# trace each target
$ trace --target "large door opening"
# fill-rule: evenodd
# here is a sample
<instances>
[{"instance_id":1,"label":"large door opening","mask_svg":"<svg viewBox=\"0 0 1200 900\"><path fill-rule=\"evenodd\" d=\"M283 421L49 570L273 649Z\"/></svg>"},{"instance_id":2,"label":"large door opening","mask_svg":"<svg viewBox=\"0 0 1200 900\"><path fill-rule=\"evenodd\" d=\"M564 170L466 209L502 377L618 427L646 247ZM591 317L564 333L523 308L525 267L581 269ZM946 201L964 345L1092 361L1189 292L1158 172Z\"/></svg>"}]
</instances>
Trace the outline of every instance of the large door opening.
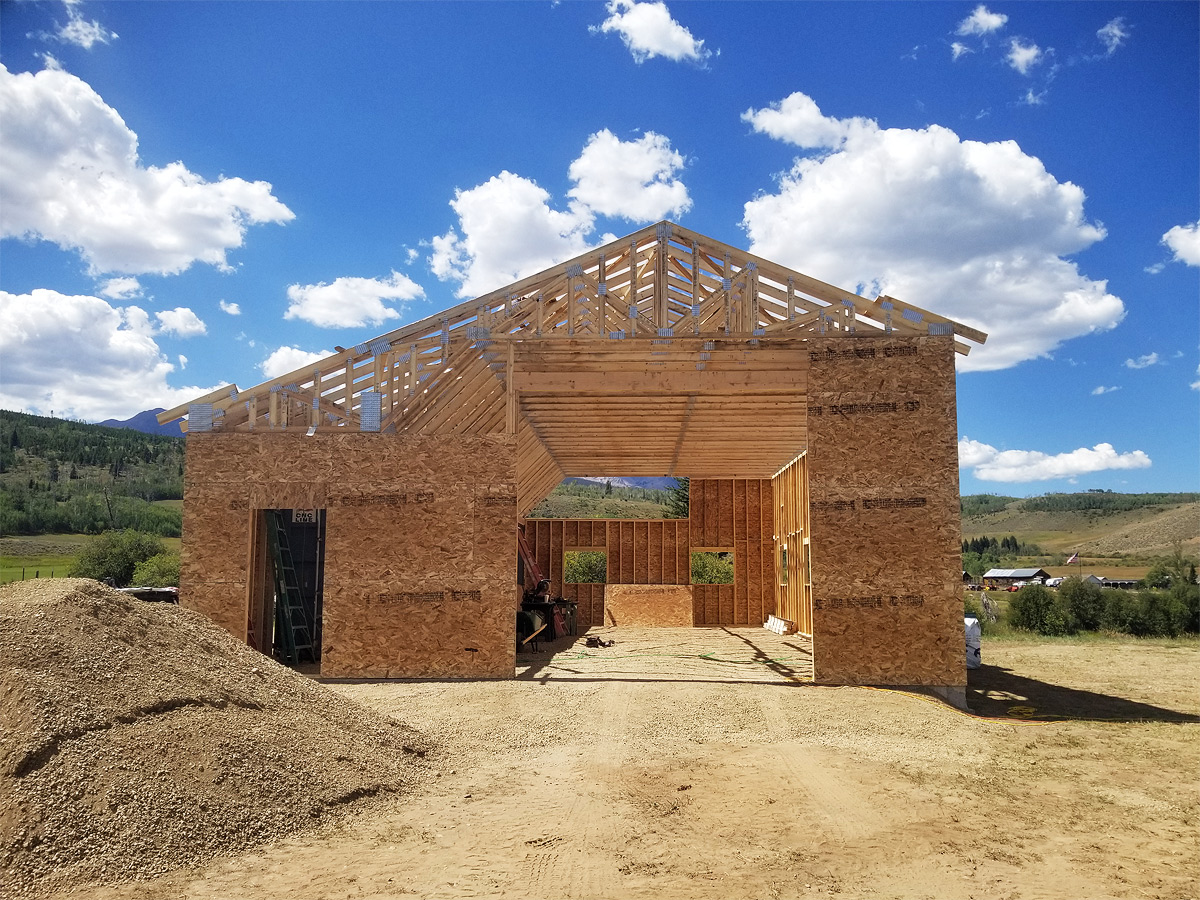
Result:
<instances>
[{"instance_id":1,"label":"large door opening","mask_svg":"<svg viewBox=\"0 0 1200 900\"><path fill-rule=\"evenodd\" d=\"M248 643L288 666L299 667L319 664L322 638L325 531L325 509L266 509L257 511L251 551L252 569Z\"/></svg>"}]
</instances>

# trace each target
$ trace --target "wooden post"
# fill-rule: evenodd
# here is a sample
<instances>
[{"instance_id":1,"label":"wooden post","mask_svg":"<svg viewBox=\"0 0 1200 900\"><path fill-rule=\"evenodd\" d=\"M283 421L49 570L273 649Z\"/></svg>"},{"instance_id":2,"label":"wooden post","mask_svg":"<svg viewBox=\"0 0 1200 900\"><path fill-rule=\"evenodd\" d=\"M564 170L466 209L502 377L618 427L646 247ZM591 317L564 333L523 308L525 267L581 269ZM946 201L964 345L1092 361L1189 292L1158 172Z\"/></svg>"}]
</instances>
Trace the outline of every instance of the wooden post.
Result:
<instances>
[{"instance_id":1,"label":"wooden post","mask_svg":"<svg viewBox=\"0 0 1200 900\"><path fill-rule=\"evenodd\" d=\"M637 265L637 240L633 239L630 244L629 258L630 274L630 281L627 293L627 307L629 336L635 336L637 328L636 317L637 299L639 280Z\"/></svg>"},{"instance_id":2,"label":"wooden post","mask_svg":"<svg viewBox=\"0 0 1200 900\"><path fill-rule=\"evenodd\" d=\"M515 386L515 342L510 340L508 344L506 368L506 433L515 435L517 423L517 398Z\"/></svg>"},{"instance_id":3,"label":"wooden post","mask_svg":"<svg viewBox=\"0 0 1200 900\"><path fill-rule=\"evenodd\" d=\"M313 371L313 393L315 400L311 405L310 418L310 427L317 427L320 422L320 418L321 414L318 408L318 402L321 396L321 381L322 375L320 370Z\"/></svg>"},{"instance_id":4,"label":"wooden post","mask_svg":"<svg viewBox=\"0 0 1200 900\"><path fill-rule=\"evenodd\" d=\"M727 252L724 259L723 272L724 316L724 332L727 336L731 332L732 296L732 286L730 256Z\"/></svg>"},{"instance_id":5,"label":"wooden post","mask_svg":"<svg viewBox=\"0 0 1200 900\"><path fill-rule=\"evenodd\" d=\"M607 336L608 332L607 323L607 294L606 271L606 259L604 255L600 255L597 276L598 281L597 302L597 323L598 333L602 336Z\"/></svg>"},{"instance_id":6,"label":"wooden post","mask_svg":"<svg viewBox=\"0 0 1200 900\"><path fill-rule=\"evenodd\" d=\"M575 281L573 276L567 275L567 332L568 336L574 336L575 330L576 314L575 291Z\"/></svg>"}]
</instances>

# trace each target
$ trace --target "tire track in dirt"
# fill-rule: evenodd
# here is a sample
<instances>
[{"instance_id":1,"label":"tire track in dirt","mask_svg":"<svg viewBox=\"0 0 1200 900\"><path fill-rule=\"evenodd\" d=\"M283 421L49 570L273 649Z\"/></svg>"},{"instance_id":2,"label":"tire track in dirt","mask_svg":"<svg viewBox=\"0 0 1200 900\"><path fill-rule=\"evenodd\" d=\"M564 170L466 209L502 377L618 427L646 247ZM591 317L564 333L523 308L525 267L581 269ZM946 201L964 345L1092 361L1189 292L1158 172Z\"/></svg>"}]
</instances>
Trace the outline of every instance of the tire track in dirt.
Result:
<instances>
[{"instance_id":1,"label":"tire track in dirt","mask_svg":"<svg viewBox=\"0 0 1200 900\"><path fill-rule=\"evenodd\" d=\"M818 751L793 739L791 729L787 727L788 711L784 704L784 697L793 695L785 690L762 691L760 700L771 739L774 764L781 777L782 785L787 791L802 794L808 801L807 805L819 820L819 828L822 833L834 832L842 842L861 841L888 827L872 803L862 796L835 767L829 765Z\"/></svg>"},{"instance_id":2,"label":"tire track in dirt","mask_svg":"<svg viewBox=\"0 0 1200 900\"><path fill-rule=\"evenodd\" d=\"M624 802L619 788L628 747L628 727L631 687L625 682L612 682L604 686L599 708L588 720L596 727L590 747L584 747L582 757L563 760L556 784L573 793L563 806L560 794L551 793L552 808L542 810L541 822L555 822L553 834L548 835L540 851L526 853L526 862L532 867L528 896L583 900L606 895L614 879L619 877L611 850L619 840Z\"/></svg>"}]
</instances>

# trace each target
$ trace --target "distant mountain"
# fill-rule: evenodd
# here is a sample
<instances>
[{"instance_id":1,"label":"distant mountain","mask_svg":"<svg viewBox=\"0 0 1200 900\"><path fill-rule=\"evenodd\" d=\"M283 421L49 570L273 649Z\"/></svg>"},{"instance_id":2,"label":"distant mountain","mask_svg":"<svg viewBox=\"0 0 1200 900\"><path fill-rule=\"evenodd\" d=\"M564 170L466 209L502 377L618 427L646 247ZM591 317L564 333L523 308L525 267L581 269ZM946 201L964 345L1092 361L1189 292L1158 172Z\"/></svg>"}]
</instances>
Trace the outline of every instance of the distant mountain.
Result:
<instances>
[{"instance_id":1,"label":"distant mountain","mask_svg":"<svg viewBox=\"0 0 1200 900\"><path fill-rule=\"evenodd\" d=\"M107 419L96 424L104 426L118 428L126 428L150 434L157 434L177 437L181 436L178 421L159 426L156 416L163 411L163 407L155 409L143 411L126 420Z\"/></svg>"},{"instance_id":2,"label":"distant mountain","mask_svg":"<svg viewBox=\"0 0 1200 900\"><path fill-rule=\"evenodd\" d=\"M615 487L635 487L653 490L663 490L675 487L676 477L633 477L629 478L617 477L591 476L593 477L572 477L565 480L572 482L586 484L604 484L609 481Z\"/></svg>"}]
</instances>

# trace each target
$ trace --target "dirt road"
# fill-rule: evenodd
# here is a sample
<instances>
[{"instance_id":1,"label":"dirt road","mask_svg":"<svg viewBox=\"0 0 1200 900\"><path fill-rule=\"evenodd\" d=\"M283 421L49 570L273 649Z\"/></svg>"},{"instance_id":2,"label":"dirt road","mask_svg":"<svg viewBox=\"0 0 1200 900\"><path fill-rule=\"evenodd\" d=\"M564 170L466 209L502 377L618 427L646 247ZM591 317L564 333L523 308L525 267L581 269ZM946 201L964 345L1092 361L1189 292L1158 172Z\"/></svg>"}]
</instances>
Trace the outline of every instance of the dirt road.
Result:
<instances>
[{"instance_id":1,"label":"dirt road","mask_svg":"<svg viewBox=\"0 0 1200 900\"><path fill-rule=\"evenodd\" d=\"M858 898L1195 898L1198 894L1200 719L1194 680L1200 653L1197 642L984 643L985 667L972 675L971 703L999 721L969 716L916 694L804 684L805 653L760 630L625 631L608 650L573 650L529 660L521 679L512 682L347 684L336 688L347 697L418 727L436 744L433 773L413 792L340 824L154 881L72 893L91 898L523 898ZM1019 717L1030 714L1051 719L1043 725Z\"/></svg>"}]
</instances>

